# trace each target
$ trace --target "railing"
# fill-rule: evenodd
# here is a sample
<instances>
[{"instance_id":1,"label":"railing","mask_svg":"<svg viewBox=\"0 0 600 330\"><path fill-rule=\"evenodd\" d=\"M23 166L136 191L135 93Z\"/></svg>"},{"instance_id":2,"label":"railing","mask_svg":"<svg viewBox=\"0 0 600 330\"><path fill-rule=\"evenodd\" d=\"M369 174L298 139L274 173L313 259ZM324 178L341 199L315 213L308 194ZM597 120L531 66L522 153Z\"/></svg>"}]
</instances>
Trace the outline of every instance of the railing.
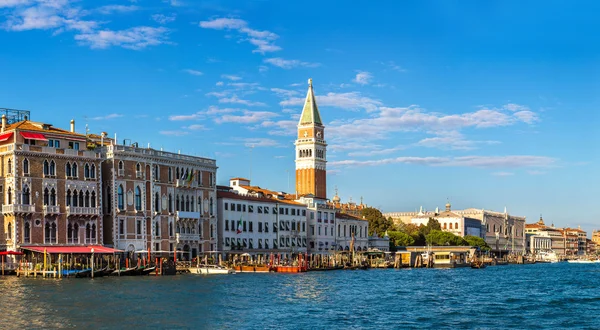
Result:
<instances>
[{"instance_id":1,"label":"railing","mask_svg":"<svg viewBox=\"0 0 600 330\"><path fill-rule=\"evenodd\" d=\"M106 147L107 152L111 153L120 152L127 152L151 156L155 156L168 158L192 162L196 164L200 163L209 165L216 166L216 160L201 157L197 157L162 151L146 148L133 147L121 145L111 145Z\"/></svg>"},{"instance_id":2,"label":"railing","mask_svg":"<svg viewBox=\"0 0 600 330\"><path fill-rule=\"evenodd\" d=\"M35 204L31 205L25 204L12 204L8 205L3 205L2 208L2 212L5 213L34 213L35 211Z\"/></svg>"},{"instance_id":3,"label":"railing","mask_svg":"<svg viewBox=\"0 0 600 330\"><path fill-rule=\"evenodd\" d=\"M136 178L143 178L143 171L136 171Z\"/></svg>"},{"instance_id":4,"label":"railing","mask_svg":"<svg viewBox=\"0 0 600 330\"><path fill-rule=\"evenodd\" d=\"M59 214L60 212L60 205L44 205L43 208L43 213L46 214Z\"/></svg>"},{"instance_id":5,"label":"railing","mask_svg":"<svg viewBox=\"0 0 600 330\"><path fill-rule=\"evenodd\" d=\"M118 176L124 176L124 169L118 169Z\"/></svg>"},{"instance_id":6,"label":"railing","mask_svg":"<svg viewBox=\"0 0 600 330\"><path fill-rule=\"evenodd\" d=\"M100 207L81 207L67 206L66 208L66 212L67 216L72 215L99 215L100 211Z\"/></svg>"}]
</instances>

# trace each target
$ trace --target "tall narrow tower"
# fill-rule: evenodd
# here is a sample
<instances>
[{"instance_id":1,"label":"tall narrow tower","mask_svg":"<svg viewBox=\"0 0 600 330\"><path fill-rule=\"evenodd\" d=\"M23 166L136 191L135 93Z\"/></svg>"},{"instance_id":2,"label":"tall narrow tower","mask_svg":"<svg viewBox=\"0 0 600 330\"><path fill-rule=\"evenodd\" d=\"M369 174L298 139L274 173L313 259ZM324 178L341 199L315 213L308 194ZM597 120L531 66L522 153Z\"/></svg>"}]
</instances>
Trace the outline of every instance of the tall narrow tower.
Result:
<instances>
[{"instance_id":1,"label":"tall narrow tower","mask_svg":"<svg viewBox=\"0 0 600 330\"><path fill-rule=\"evenodd\" d=\"M326 199L326 142L324 138L324 128L313 91L312 79L308 80L309 87L303 109L298 126L298 136L295 143L296 149L296 192L302 195L307 194L311 194L319 198Z\"/></svg>"}]
</instances>

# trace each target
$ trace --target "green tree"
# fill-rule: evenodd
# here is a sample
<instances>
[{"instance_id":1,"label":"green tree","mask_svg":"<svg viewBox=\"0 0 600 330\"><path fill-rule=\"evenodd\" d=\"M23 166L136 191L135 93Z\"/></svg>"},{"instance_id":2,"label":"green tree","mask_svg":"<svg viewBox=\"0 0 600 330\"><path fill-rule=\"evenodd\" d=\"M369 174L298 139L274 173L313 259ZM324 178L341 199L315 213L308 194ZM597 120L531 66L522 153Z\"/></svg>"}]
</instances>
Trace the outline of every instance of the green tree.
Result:
<instances>
[{"instance_id":1,"label":"green tree","mask_svg":"<svg viewBox=\"0 0 600 330\"><path fill-rule=\"evenodd\" d=\"M486 243L484 239L480 237L471 235L466 235L465 237L464 235L464 239L468 244L468 245L473 247L477 247L482 251L487 251L491 250L490 246Z\"/></svg>"},{"instance_id":2,"label":"green tree","mask_svg":"<svg viewBox=\"0 0 600 330\"><path fill-rule=\"evenodd\" d=\"M431 230L429 234L426 237L426 241L432 245L437 246L447 246L445 245L454 246L463 246L468 245L467 241L461 237L453 234L449 232L446 232L438 230Z\"/></svg>"},{"instance_id":3,"label":"green tree","mask_svg":"<svg viewBox=\"0 0 600 330\"><path fill-rule=\"evenodd\" d=\"M427 237L427 236L431 231L436 230L441 231L441 226L438 220L437 220L433 218L429 218L427 225L420 225L419 228L419 232L422 236Z\"/></svg>"},{"instance_id":4,"label":"green tree","mask_svg":"<svg viewBox=\"0 0 600 330\"><path fill-rule=\"evenodd\" d=\"M393 222L391 218L385 218L381 212L377 208L367 207L361 211L361 215L368 221L369 225L369 235L371 235L376 231L381 237L384 232L388 230L393 228Z\"/></svg>"},{"instance_id":5,"label":"green tree","mask_svg":"<svg viewBox=\"0 0 600 330\"><path fill-rule=\"evenodd\" d=\"M390 243L391 242L396 246L409 246L413 245L415 241L413 237L403 232L397 231L388 231L388 235L390 239Z\"/></svg>"}]
</instances>

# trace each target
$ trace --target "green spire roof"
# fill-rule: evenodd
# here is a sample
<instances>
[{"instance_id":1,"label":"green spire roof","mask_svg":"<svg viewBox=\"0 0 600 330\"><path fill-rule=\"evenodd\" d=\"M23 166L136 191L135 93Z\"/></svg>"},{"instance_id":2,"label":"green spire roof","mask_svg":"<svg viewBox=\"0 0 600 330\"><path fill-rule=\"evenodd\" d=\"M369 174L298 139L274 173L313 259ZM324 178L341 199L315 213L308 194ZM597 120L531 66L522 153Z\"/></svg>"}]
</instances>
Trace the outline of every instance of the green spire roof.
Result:
<instances>
[{"instance_id":1,"label":"green spire roof","mask_svg":"<svg viewBox=\"0 0 600 330\"><path fill-rule=\"evenodd\" d=\"M312 84L312 79L309 79L308 84L309 82L309 87L302 113L300 119L300 125L306 124L310 124L314 123L315 124L322 125L321 117L319 112L314 94Z\"/></svg>"}]
</instances>

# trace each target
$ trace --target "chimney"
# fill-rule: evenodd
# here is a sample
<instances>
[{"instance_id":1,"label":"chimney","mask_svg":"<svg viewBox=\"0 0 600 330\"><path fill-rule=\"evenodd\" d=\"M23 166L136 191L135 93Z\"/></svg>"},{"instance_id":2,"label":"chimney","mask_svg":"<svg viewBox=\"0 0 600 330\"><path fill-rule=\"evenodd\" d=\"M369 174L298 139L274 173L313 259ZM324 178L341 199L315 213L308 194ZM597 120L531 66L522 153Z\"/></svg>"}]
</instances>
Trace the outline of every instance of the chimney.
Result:
<instances>
[{"instance_id":1,"label":"chimney","mask_svg":"<svg viewBox=\"0 0 600 330\"><path fill-rule=\"evenodd\" d=\"M4 132L6 128L7 120L6 116L4 113L1 118L2 123L0 124L2 125L1 128L1 132Z\"/></svg>"},{"instance_id":2,"label":"chimney","mask_svg":"<svg viewBox=\"0 0 600 330\"><path fill-rule=\"evenodd\" d=\"M73 134L75 131L75 121L72 119L70 122L70 130Z\"/></svg>"}]
</instances>

